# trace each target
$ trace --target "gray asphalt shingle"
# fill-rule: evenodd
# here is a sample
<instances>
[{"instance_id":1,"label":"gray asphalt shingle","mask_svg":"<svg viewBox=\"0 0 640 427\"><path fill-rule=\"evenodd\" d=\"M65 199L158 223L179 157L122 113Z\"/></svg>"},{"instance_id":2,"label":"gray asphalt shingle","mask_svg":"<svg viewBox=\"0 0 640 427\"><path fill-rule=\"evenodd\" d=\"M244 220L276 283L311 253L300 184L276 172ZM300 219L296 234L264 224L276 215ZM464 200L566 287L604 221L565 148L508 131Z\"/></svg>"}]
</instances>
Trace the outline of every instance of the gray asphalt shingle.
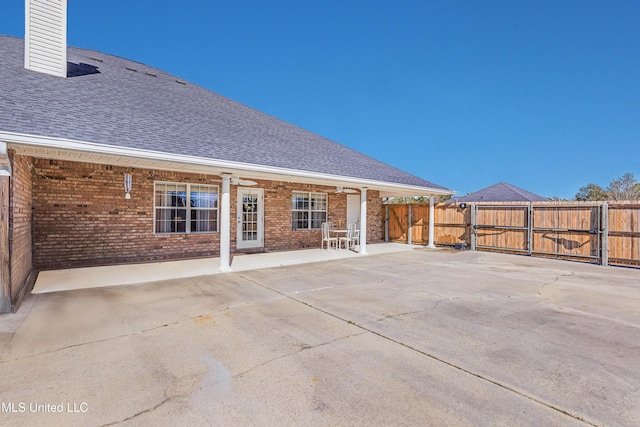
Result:
<instances>
[{"instance_id":1,"label":"gray asphalt shingle","mask_svg":"<svg viewBox=\"0 0 640 427\"><path fill-rule=\"evenodd\" d=\"M447 190L443 187L405 172L337 143L268 115L157 69L129 60L87 49L68 48L70 78L64 79L25 70L23 66L24 40L0 35L0 130L10 132L69 139L108 145L192 156L337 175Z\"/></svg>"},{"instance_id":2,"label":"gray asphalt shingle","mask_svg":"<svg viewBox=\"0 0 640 427\"><path fill-rule=\"evenodd\" d=\"M453 200L460 202L511 202L546 201L548 199L515 186L504 182L498 183L462 197L457 197Z\"/></svg>"}]
</instances>

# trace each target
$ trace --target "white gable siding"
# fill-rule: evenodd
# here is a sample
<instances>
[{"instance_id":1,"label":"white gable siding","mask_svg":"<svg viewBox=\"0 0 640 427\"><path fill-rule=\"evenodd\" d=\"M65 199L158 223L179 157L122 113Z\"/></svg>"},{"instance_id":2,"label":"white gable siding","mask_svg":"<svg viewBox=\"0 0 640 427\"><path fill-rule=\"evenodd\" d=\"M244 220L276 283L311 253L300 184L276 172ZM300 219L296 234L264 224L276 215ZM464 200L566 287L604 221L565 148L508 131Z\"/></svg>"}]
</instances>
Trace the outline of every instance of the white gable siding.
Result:
<instances>
[{"instance_id":1,"label":"white gable siding","mask_svg":"<svg viewBox=\"0 0 640 427\"><path fill-rule=\"evenodd\" d=\"M25 68L35 71L61 77L67 77L67 47L66 43L67 23L67 0L25 0L26 13L25 28Z\"/></svg>"}]
</instances>

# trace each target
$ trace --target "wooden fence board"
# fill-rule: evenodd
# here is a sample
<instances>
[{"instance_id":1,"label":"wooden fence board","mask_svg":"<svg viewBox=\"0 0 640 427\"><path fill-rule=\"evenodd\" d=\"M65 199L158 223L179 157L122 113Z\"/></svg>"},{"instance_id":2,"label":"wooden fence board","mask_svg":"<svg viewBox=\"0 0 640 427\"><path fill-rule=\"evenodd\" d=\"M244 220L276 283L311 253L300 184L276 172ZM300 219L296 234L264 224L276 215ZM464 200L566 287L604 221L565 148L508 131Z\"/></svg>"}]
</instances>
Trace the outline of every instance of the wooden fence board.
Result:
<instances>
[{"instance_id":1,"label":"wooden fence board","mask_svg":"<svg viewBox=\"0 0 640 427\"><path fill-rule=\"evenodd\" d=\"M428 235L429 213L429 206L427 205L417 204L412 206L412 243L417 244L428 244Z\"/></svg>"},{"instance_id":2,"label":"wooden fence board","mask_svg":"<svg viewBox=\"0 0 640 427\"><path fill-rule=\"evenodd\" d=\"M526 240L527 230L508 230L506 229L500 230L487 229L483 230L481 229L477 231L477 241L476 243L478 247L483 246L493 249L501 249L513 251L527 251Z\"/></svg>"},{"instance_id":3,"label":"wooden fence board","mask_svg":"<svg viewBox=\"0 0 640 427\"><path fill-rule=\"evenodd\" d=\"M608 224L610 233L609 240L609 259L612 264L634 265L636 266L640 265L640 205L627 203L628 204L615 204L609 205L609 220Z\"/></svg>"},{"instance_id":4,"label":"wooden fence board","mask_svg":"<svg viewBox=\"0 0 640 427\"><path fill-rule=\"evenodd\" d=\"M389 205L389 240L397 242L407 242L408 230L408 205Z\"/></svg>"},{"instance_id":5,"label":"wooden fence board","mask_svg":"<svg viewBox=\"0 0 640 427\"><path fill-rule=\"evenodd\" d=\"M470 244L470 236L469 232L470 220L470 210L460 208L454 204L439 204L434 207L434 224L435 244L451 245L462 244L468 247ZM428 217L427 215L426 232L426 239L428 239Z\"/></svg>"},{"instance_id":6,"label":"wooden fence board","mask_svg":"<svg viewBox=\"0 0 640 427\"><path fill-rule=\"evenodd\" d=\"M11 296L9 245L9 201L10 179L8 176L0 176L0 313L11 312Z\"/></svg>"},{"instance_id":7,"label":"wooden fence board","mask_svg":"<svg viewBox=\"0 0 640 427\"><path fill-rule=\"evenodd\" d=\"M549 254L570 255L587 258L592 257L597 257L599 253L598 251L597 238L592 235L583 233L559 232L534 231L533 236L533 241L532 252L536 252Z\"/></svg>"}]
</instances>

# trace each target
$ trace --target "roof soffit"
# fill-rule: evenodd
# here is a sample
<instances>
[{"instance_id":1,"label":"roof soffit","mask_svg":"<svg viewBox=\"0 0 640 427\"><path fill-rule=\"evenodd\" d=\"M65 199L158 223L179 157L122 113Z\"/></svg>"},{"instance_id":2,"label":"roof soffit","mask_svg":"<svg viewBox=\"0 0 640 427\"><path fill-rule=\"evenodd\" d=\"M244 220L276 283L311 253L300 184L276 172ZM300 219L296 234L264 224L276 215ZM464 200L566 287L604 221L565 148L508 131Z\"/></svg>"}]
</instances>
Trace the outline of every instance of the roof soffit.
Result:
<instances>
[{"instance_id":1,"label":"roof soffit","mask_svg":"<svg viewBox=\"0 0 640 427\"><path fill-rule=\"evenodd\" d=\"M83 162L146 169L153 169L213 175L219 175L223 173L233 173L248 178L321 185L366 188L383 192L385 197L426 195L430 194L439 195L453 194L449 190L365 179L354 177L325 174L300 170L271 167L246 163L234 162L144 150L48 138L30 135L23 135L0 132L0 141L4 141L19 154L39 158Z\"/></svg>"}]
</instances>

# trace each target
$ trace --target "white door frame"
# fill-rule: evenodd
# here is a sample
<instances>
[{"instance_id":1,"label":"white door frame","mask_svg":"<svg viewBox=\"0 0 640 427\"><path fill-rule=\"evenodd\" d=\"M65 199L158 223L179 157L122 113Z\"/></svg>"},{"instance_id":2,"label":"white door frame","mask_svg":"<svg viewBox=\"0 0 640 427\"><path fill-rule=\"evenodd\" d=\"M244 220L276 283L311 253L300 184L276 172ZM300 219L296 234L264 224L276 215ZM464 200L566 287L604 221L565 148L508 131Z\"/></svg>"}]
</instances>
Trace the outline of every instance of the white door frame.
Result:
<instances>
[{"instance_id":1,"label":"white door frame","mask_svg":"<svg viewBox=\"0 0 640 427\"><path fill-rule=\"evenodd\" d=\"M347 205L346 220L346 224L352 223L359 224L360 218L360 196L357 194L347 194Z\"/></svg>"},{"instance_id":2,"label":"white door frame","mask_svg":"<svg viewBox=\"0 0 640 427\"><path fill-rule=\"evenodd\" d=\"M260 188L252 188L238 187L237 192L237 232L236 249L260 248L264 248L264 191ZM253 208L257 211L255 217L251 218L247 216L253 216L251 212L244 216L244 203L243 196L246 194L255 194L257 197ZM245 230L243 226L244 221L248 221L248 226L249 230ZM249 239L246 238L248 235Z\"/></svg>"}]
</instances>

